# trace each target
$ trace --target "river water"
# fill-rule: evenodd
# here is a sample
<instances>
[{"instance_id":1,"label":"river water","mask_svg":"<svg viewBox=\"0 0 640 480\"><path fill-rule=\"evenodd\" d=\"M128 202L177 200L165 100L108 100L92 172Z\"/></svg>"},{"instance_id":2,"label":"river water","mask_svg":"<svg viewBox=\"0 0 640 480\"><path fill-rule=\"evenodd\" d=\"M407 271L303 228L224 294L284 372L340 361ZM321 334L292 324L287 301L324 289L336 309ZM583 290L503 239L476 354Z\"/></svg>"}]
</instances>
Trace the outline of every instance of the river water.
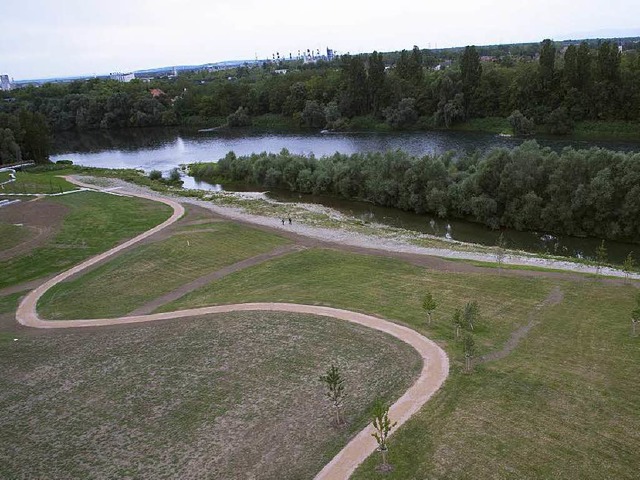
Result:
<instances>
[{"instance_id":1,"label":"river water","mask_svg":"<svg viewBox=\"0 0 640 480\"><path fill-rule=\"evenodd\" d=\"M276 153L285 148L294 153L321 156L338 152L347 154L363 152L401 149L415 155L455 150L459 152L482 151L496 147L514 147L522 143L523 139L490 134L465 132L351 133L319 134L308 133L268 134L248 131L199 133L194 130L166 129L128 129L119 131L62 134L55 138L53 160L68 159L79 165L109 168L134 168L148 171L155 169L166 172L179 165L200 162L215 162L231 151L241 155L264 151ZM284 192L271 192L271 196L282 200L320 203L363 219L464 241L492 245L496 243L499 233L475 223L458 220L443 220L363 203L327 197L292 194ZM505 229L503 233L509 247L538 253L543 252L567 256L592 257L601 240L595 238L559 237L542 232L519 232ZM538 143L556 150L571 146L575 148L588 148L594 146L624 151L640 151L640 143L626 142L596 142L551 138L538 138ZM611 261L621 263L630 250L640 252L640 245L607 241L607 248ZM184 177L184 187L219 191L223 186L199 182L190 177Z\"/></svg>"}]
</instances>

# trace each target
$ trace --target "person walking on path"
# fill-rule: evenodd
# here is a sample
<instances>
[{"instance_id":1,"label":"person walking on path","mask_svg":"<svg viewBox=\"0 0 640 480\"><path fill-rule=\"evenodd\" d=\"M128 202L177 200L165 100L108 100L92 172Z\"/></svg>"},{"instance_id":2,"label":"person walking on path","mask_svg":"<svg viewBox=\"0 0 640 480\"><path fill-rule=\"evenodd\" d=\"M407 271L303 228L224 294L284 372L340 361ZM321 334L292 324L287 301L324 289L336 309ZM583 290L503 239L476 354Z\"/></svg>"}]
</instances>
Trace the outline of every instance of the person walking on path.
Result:
<instances>
[{"instance_id":1,"label":"person walking on path","mask_svg":"<svg viewBox=\"0 0 640 480\"><path fill-rule=\"evenodd\" d=\"M285 224L285 218L282 218L281 220L282 222L283 227Z\"/></svg>"},{"instance_id":2,"label":"person walking on path","mask_svg":"<svg viewBox=\"0 0 640 480\"><path fill-rule=\"evenodd\" d=\"M290 216L288 218L289 225L292 225L292 220Z\"/></svg>"}]
</instances>

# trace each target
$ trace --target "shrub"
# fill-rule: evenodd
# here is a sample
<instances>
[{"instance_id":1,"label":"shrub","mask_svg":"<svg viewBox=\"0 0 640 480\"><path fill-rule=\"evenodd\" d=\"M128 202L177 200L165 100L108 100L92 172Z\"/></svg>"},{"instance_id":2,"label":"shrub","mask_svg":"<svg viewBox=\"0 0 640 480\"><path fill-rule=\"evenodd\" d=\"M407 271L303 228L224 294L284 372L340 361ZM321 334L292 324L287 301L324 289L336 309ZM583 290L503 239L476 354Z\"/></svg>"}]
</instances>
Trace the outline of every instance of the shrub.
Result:
<instances>
[{"instance_id":1,"label":"shrub","mask_svg":"<svg viewBox=\"0 0 640 480\"><path fill-rule=\"evenodd\" d=\"M243 127L252 125L251 119L248 113L248 109L241 106L233 113L227 117L227 122L229 127Z\"/></svg>"},{"instance_id":2,"label":"shrub","mask_svg":"<svg viewBox=\"0 0 640 480\"><path fill-rule=\"evenodd\" d=\"M160 181L162 178L162 172L158 170L153 170L149 173L148 178L154 181Z\"/></svg>"},{"instance_id":3,"label":"shrub","mask_svg":"<svg viewBox=\"0 0 640 480\"><path fill-rule=\"evenodd\" d=\"M508 118L508 121L515 135L529 135L533 134L535 129L535 125L532 119L526 117L518 110L514 110Z\"/></svg>"}]
</instances>

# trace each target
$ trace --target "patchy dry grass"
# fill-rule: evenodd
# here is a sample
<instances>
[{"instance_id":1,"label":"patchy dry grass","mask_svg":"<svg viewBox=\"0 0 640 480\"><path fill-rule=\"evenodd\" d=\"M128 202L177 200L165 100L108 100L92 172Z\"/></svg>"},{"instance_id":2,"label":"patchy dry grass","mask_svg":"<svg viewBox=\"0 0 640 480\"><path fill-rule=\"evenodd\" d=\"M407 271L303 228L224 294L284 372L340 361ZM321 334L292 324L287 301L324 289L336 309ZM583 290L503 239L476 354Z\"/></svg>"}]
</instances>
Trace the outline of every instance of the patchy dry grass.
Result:
<instances>
[{"instance_id":1,"label":"patchy dry grass","mask_svg":"<svg viewBox=\"0 0 640 480\"><path fill-rule=\"evenodd\" d=\"M72 332L54 332L0 345L0 478L224 478L287 479L310 478L343 446L348 438L367 423L366 413L375 397L396 398L412 383L422 364L418 354L406 345L382 333L334 319L296 314L245 312L157 324ZM343 367L347 383L347 429L335 429L331 424L332 415L318 378L333 361Z\"/></svg>"},{"instance_id":2,"label":"patchy dry grass","mask_svg":"<svg viewBox=\"0 0 640 480\"><path fill-rule=\"evenodd\" d=\"M396 480L502 478L637 479L638 449L640 442L640 392L637 382L640 359L640 337L630 337L630 315L636 290L631 286L611 286L589 278L573 282L499 275L495 270L481 275L431 271L384 258L352 255L333 251L321 250L303 252L234 274L189 295L165 309L240 301L285 301L326 304L380 315L402 322L438 341L447 349L452 361L452 374L442 390L391 439L390 459L396 470L383 477ZM555 285L565 294L562 303L540 310L539 322L509 356L501 360L477 366L473 376L460 373L463 357L460 344L452 340L451 311L469 300L478 300L483 318L475 334L480 355L501 348L510 333L527 323L528 314L546 297ZM421 293L428 288L439 302L434 327L426 327L420 307ZM383 478L374 469L380 458L375 454L354 474L356 479Z\"/></svg>"},{"instance_id":3,"label":"patchy dry grass","mask_svg":"<svg viewBox=\"0 0 640 480\"><path fill-rule=\"evenodd\" d=\"M101 267L71 281L62 283L49 290L39 303L39 311L45 318L56 319L93 318L124 315L152 300L206 274L245 259L271 250L288 242L285 238L255 229L228 222L216 222L208 224L190 225L164 240L140 246L129 252L123 254Z\"/></svg>"},{"instance_id":4,"label":"patchy dry grass","mask_svg":"<svg viewBox=\"0 0 640 480\"><path fill-rule=\"evenodd\" d=\"M105 251L120 242L143 232L167 219L170 215L171 209L166 205L142 199L116 196L92 192L82 192L60 197L51 197L46 201L57 203L67 208L69 213L65 216L61 228L56 236L48 240L47 244L28 253L0 262L0 288L2 288L64 270L95 254Z\"/></svg>"},{"instance_id":5,"label":"patchy dry grass","mask_svg":"<svg viewBox=\"0 0 640 480\"><path fill-rule=\"evenodd\" d=\"M14 247L20 244L30 236L31 232L27 229L23 227L5 223L0 223L0 252Z\"/></svg>"},{"instance_id":6,"label":"patchy dry grass","mask_svg":"<svg viewBox=\"0 0 640 480\"><path fill-rule=\"evenodd\" d=\"M528 314L551 291L552 286L548 281L537 278L517 278L491 274L471 274L449 273L425 269L396 260L378 256L356 255L330 250L315 249L289 255L233 274L187 295L175 302L162 307L162 312L215 304L258 301L269 301L327 305L376 314L407 324L420 331L446 342L453 340L450 320L454 310L473 300L479 302L482 318L475 330L477 344L482 354L497 348L505 342L513 330L526 323ZM425 290L430 290L439 303L432 327L425 329L426 316L420 307Z\"/></svg>"}]
</instances>

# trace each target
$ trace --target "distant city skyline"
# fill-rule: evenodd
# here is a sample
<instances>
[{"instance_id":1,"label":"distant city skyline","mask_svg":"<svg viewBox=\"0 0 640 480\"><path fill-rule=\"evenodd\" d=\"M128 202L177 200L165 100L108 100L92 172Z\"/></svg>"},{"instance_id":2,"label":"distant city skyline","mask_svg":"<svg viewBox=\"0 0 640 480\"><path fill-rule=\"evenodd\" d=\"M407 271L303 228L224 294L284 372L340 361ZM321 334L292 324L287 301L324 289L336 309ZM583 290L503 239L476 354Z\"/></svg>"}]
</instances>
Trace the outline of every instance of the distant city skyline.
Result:
<instances>
[{"instance_id":1,"label":"distant city skyline","mask_svg":"<svg viewBox=\"0 0 640 480\"><path fill-rule=\"evenodd\" d=\"M547 38L558 40L574 38L640 36L640 2L623 0L577 2L578 5L548 0L539 0L523 7L521 2L498 0L453 0L432 5L411 0L398 0L394 2L329 0L308 6L287 1L229 0L138 0L105 2L93 0L42 1L4 0L0 22L3 40L0 46L0 74L7 74L17 80L107 74L115 71L126 72L171 65L195 65L231 60L271 58L272 53L278 51L283 55L296 54L297 50L334 48L339 52L393 51L418 45L422 48L443 48L455 46L534 42Z\"/></svg>"}]
</instances>

